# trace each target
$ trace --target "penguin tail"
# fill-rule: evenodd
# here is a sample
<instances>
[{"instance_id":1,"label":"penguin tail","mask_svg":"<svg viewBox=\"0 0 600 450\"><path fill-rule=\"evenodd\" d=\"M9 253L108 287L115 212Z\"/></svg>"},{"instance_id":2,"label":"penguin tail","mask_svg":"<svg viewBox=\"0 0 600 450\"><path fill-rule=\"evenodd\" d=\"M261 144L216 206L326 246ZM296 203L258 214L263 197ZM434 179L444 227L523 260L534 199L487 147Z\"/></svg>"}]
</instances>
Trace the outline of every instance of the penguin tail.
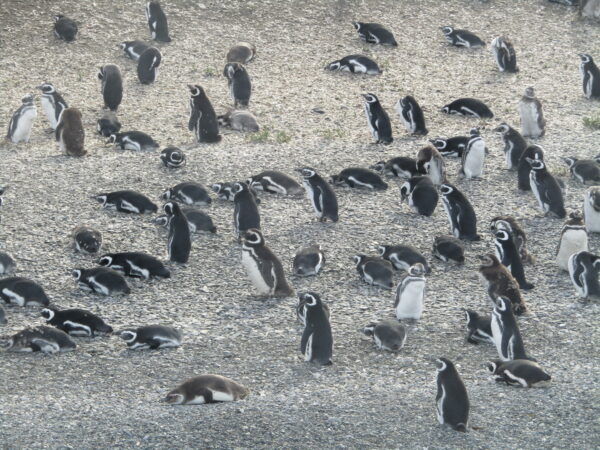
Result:
<instances>
[{"instance_id":1,"label":"penguin tail","mask_svg":"<svg viewBox=\"0 0 600 450\"><path fill-rule=\"evenodd\" d=\"M467 432L467 426L465 424L461 423L460 423L455 426L455 430L461 432Z\"/></svg>"}]
</instances>

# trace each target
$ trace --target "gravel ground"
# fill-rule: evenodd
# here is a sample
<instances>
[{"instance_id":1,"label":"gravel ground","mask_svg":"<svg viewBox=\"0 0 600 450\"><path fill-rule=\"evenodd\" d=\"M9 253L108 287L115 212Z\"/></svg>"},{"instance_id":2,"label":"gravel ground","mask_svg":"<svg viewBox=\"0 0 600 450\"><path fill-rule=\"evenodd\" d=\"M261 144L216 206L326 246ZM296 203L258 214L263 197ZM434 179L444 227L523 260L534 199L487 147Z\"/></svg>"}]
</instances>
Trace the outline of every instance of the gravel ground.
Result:
<instances>
[{"instance_id":1,"label":"gravel ground","mask_svg":"<svg viewBox=\"0 0 600 450\"><path fill-rule=\"evenodd\" d=\"M158 82L146 87L137 82L134 63L122 56L116 46L120 41L148 37L142 2L2 1L0 8L3 17L0 122L6 125L22 96L44 81L53 82L69 104L82 110L89 155L81 160L60 155L40 106L30 144L2 145L0 184L10 185L1 214L0 249L12 252L19 264L17 274L39 281L57 306L91 309L116 328L161 322L181 328L185 344L176 350L130 353L118 337L79 339L75 352L53 356L2 353L0 368L0 442L3 447L182 447L575 448L598 448L600 428L598 305L579 302L566 274L559 272L552 258L563 221L542 218L532 195L517 195L515 175L504 170L502 144L491 130L501 121L518 125L517 102L526 86L533 85L543 103L548 125L543 144L552 171L567 176L559 155L597 155L598 134L583 127L583 118L597 113L597 104L582 97L577 52L587 51L600 59L600 27L579 19L574 10L538 0L449 1L247 1L164 1L173 43L158 45L164 57ZM270 167L292 174L298 166L311 165L327 176L349 166L364 166L399 155L413 155L427 140L407 136L392 108L400 96L413 94L425 110L431 137L463 134L478 124L490 150L483 181L459 181L457 160L448 161L449 178L469 197L477 212L483 241L467 245L467 263L459 269L432 260L423 319L409 330L407 345L399 354L380 353L359 330L372 319L393 318L393 294L361 284L350 259L357 252L372 254L379 243L411 243L429 256L434 236L449 231L441 204L432 218L415 217L400 200L394 181L386 192L372 194L339 189L340 223L317 224L308 201L263 195L260 208L267 243L289 268L295 250L313 241L322 243L328 259L320 277L290 280L297 290L317 290L331 307L335 365L322 369L304 363L299 352L301 328L294 318L295 299L258 300L239 262L241 252L231 233L232 204L215 201L208 209L220 232L195 238L189 265L172 267L173 278L158 282L132 282L132 294L123 298L104 298L80 292L69 274L72 267L94 267L94 259L73 253L67 236L77 224L87 223L103 231L106 251L142 250L166 259L166 237L146 216L131 216L103 211L89 196L100 191L135 189L157 200L162 190L181 181L215 182L241 179ZM477 277L477 255L494 249L486 224L497 214L514 214L525 226L537 264L525 271L537 288L524 294L532 312L519 320L526 347L553 375L550 389L518 389L494 383L483 365L496 355L494 347L466 345L462 307L489 312L489 303ZM266 131L259 139L230 132L219 145L196 145L187 127L188 82L203 85L218 112L231 105L222 71L226 50L238 40L255 42L259 55L248 67L254 89L250 108ZM93 133L102 105L97 69L108 62L121 66L126 93L118 114L124 128L149 132L162 146L176 145L187 150L188 167L171 173L160 166L158 155L115 151ZM472 431L463 435L438 426L435 416L435 368L430 358L444 356L455 361L470 395ZM185 378L203 373L220 373L248 386L252 394L243 402L196 407L170 407L158 401ZM374 146L363 114L361 92L375 92L392 116L395 140L389 147ZM325 63L356 52L372 56L385 70L381 77L365 77L323 72ZM489 103L497 118L484 122L445 116L438 109L460 96L477 97ZM379 21L394 31L399 48L376 48L359 42L350 20ZM498 73L488 45L497 34L507 36L515 46L521 71L516 76ZM470 29L488 42L487 48L473 51L448 47L438 27L449 24ZM80 34L73 45L57 41L51 33L52 14L66 14L80 23ZM42 322L37 308L8 308L5 335ZM579 209L584 188L568 179L566 201L569 210ZM594 235L590 246L597 252L600 240Z\"/></svg>"}]
</instances>

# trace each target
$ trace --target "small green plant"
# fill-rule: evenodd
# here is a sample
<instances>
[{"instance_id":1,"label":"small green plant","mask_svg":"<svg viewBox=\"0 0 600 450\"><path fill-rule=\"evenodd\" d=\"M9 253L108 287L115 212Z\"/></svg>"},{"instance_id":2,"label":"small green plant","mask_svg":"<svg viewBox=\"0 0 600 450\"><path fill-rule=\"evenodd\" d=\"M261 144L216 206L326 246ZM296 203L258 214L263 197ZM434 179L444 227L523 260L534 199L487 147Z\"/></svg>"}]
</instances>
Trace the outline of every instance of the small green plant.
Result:
<instances>
[{"instance_id":1,"label":"small green plant","mask_svg":"<svg viewBox=\"0 0 600 450\"><path fill-rule=\"evenodd\" d=\"M321 134L324 139L329 140L342 139L345 135L343 130L339 128L335 128L337 129L330 129L324 130Z\"/></svg>"},{"instance_id":2,"label":"small green plant","mask_svg":"<svg viewBox=\"0 0 600 450\"><path fill-rule=\"evenodd\" d=\"M249 134L247 138L250 142L255 143L264 143L268 141L270 135L270 131L268 127L263 127L260 131L253 133Z\"/></svg>"},{"instance_id":3,"label":"small green plant","mask_svg":"<svg viewBox=\"0 0 600 450\"><path fill-rule=\"evenodd\" d=\"M277 143L281 144L289 142L291 140L291 136L289 135L284 131L277 131L275 134L275 139Z\"/></svg>"},{"instance_id":4,"label":"small green plant","mask_svg":"<svg viewBox=\"0 0 600 450\"><path fill-rule=\"evenodd\" d=\"M204 71L204 77L213 77L217 75L217 72L215 68L211 67L207 67Z\"/></svg>"},{"instance_id":5,"label":"small green plant","mask_svg":"<svg viewBox=\"0 0 600 450\"><path fill-rule=\"evenodd\" d=\"M584 117L583 122L584 126L593 130L600 130L600 117Z\"/></svg>"}]
</instances>

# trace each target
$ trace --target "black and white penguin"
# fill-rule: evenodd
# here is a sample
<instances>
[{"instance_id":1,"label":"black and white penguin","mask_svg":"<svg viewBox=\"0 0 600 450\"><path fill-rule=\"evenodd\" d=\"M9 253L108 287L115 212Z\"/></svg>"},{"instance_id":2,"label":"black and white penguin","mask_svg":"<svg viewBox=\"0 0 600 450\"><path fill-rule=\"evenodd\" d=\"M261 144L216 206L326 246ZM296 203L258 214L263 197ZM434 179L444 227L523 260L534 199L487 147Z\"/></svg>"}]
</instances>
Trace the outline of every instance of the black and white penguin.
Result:
<instances>
[{"instance_id":1,"label":"black and white penguin","mask_svg":"<svg viewBox=\"0 0 600 450\"><path fill-rule=\"evenodd\" d=\"M365 55L353 54L332 62L326 65L325 70L333 71L348 72L355 74L380 75L383 72L375 61Z\"/></svg>"},{"instance_id":2,"label":"black and white penguin","mask_svg":"<svg viewBox=\"0 0 600 450\"><path fill-rule=\"evenodd\" d=\"M153 151L158 149L159 145L152 137L145 133L140 131L129 131L127 132L111 134L108 142L123 150L146 151Z\"/></svg>"},{"instance_id":3,"label":"black and white penguin","mask_svg":"<svg viewBox=\"0 0 600 450\"><path fill-rule=\"evenodd\" d=\"M1 305L0 307L0 325L6 325L8 322L6 318L6 314L4 309Z\"/></svg>"},{"instance_id":4,"label":"black and white penguin","mask_svg":"<svg viewBox=\"0 0 600 450\"><path fill-rule=\"evenodd\" d=\"M37 109L34 103L34 95L28 94L21 99L22 104L13 114L10 120L6 137L8 139L15 144L21 142L29 142L34 121L37 116Z\"/></svg>"},{"instance_id":5,"label":"black and white penguin","mask_svg":"<svg viewBox=\"0 0 600 450\"><path fill-rule=\"evenodd\" d=\"M596 19L600 16L600 0L579 0L579 14L583 17L589 18ZM569 0L572 2L576 2L578 0ZM562 0L565 1L570 1L568 0Z\"/></svg>"},{"instance_id":6,"label":"black and white penguin","mask_svg":"<svg viewBox=\"0 0 600 450\"><path fill-rule=\"evenodd\" d=\"M429 145L420 149L417 155L417 169L420 174L425 174L430 178L434 185L438 186L446 181L446 172L444 159L434 146Z\"/></svg>"},{"instance_id":7,"label":"black and white penguin","mask_svg":"<svg viewBox=\"0 0 600 450\"><path fill-rule=\"evenodd\" d=\"M485 343L495 343L493 337L491 329L491 318L482 316L477 312L470 310L465 310L468 334L467 332L467 342L472 344Z\"/></svg>"},{"instance_id":8,"label":"black and white penguin","mask_svg":"<svg viewBox=\"0 0 600 450\"><path fill-rule=\"evenodd\" d=\"M313 206L315 212L320 222L324 222L327 218L334 222L339 221L337 196L329 184L312 168L306 167L298 170L302 175L304 187L307 195Z\"/></svg>"},{"instance_id":9,"label":"black and white penguin","mask_svg":"<svg viewBox=\"0 0 600 450\"><path fill-rule=\"evenodd\" d=\"M304 188L295 180L282 172L267 170L247 178L247 185L254 189L270 193L294 196L299 196L304 194Z\"/></svg>"},{"instance_id":10,"label":"black and white penguin","mask_svg":"<svg viewBox=\"0 0 600 450\"><path fill-rule=\"evenodd\" d=\"M169 34L167 18L162 9L158 1L151 1L146 4L145 13L152 39L157 41L166 42L171 42Z\"/></svg>"},{"instance_id":11,"label":"black and white penguin","mask_svg":"<svg viewBox=\"0 0 600 450\"><path fill-rule=\"evenodd\" d=\"M79 109L70 107L63 110L55 131L55 137L57 142L59 142L60 149L69 156L84 156L87 152L84 147L85 136L85 132L83 127L82 116Z\"/></svg>"},{"instance_id":12,"label":"black and white penguin","mask_svg":"<svg viewBox=\"0 0 600 450\"><path fill-rule=\"evenodd\" d=\"M116 111L122 100L123 92L123 86L121 73L119 67L113 64L107 64L100 67L98 75L99 80L102 82L101 90L103 97L105 106L112 111Z\"/></svg>"},{"instance_id":13,"label":"black and white penguin","mask_svg":"<svg viewBox=\"0 0 600 450\"><path fill-rule=\"evenodd\" d=\"M249 229L243 234L242 243L242 250L241 261L251 282L258 291L260 295L272 297L288 297L293 295L294 291L287 282L285 276L283 266L280 260L265 244L264 238L259 229Z\"/></svg>"},{"instance_id":14,"label":"black and white penguin","mask_svg":"<svg viewBox=\"0 0 600 450\"><path fill-rule=\"evenodd\" d=\"M36 88L42 90L41 101L42 107L50 123L51 130L55 130L57 126L62 113L68 106L62 95L58 93L53 85L49 83L44 83Z\"/></svg>"},{"instance_id":15,"label":"black and white penguin","mask_svg":"<svg viewBox=\"0 0 600 450\"><path fill-rule=\"evenodd\" d=\"M485 47L485 42L473 33L466 30L460 29L456 29L450 26L445 26L440 28L441 29L447 41L451 44L458 47L475 48Z\"/></svg>"},{"instance_id":16,"label":"black and white penguin","mask_svg":"<svg viewBox=\"0 0 600 450\"><path fill-rule=\"evenodd\" d=\"M237 237L240 238L247 230L254 229L260 229L260 214L254 197L246 183L237 182L233 184L234 202L234 211L233 215L234 231Z\"/></svg>"},{"instance_id":17,"label":"black and white penguin","mask_svg":"<svg viewBox=\"0 0 600 450\"><path fill-rule=\"evenodd\" d=\"M477 221L474 209L468 199L454 186L448 183L445 183L440 186L440 190L442 197L442 203L447 214L452 234L456 237L464 240L477 241L481 239L477 232Z\"/></svg>"},{"instance_id":18,"label":"black and white penguin","mask_svg":"<svg viewBox=\"0 0 600 450\"><path fill-rule=\"evenodd\" d=\"M556 256L556 261L559 268L565 271L569 271L569 259L573 254L584 251L589 251L587 232L582 215L577 212L573 212L569 216L561 231L560 239L557 247Z\"/></svg>"},{"instance_id":19,"label":"black and white penguin","mask_svg":"<svg viewBox=\"0 0 600 450\"><path fill-rule=\"evenodd\" d=\"M14 272L16 268L16 263L13 257L9 254L5 252L0 251L0 275L8 274Z\"/></svg>"},{"instance_id":20,"label":"black and white penguin","mask_svg":"<svg viewBox=\"0 0 600 450\"><path fill-rule=\"evenodd\" d=\"M48 306L50 301L43 288L37 283L29 279L21 277L9 277L7 278L0 279L0 297L5 303L20 306Z\"/></svg>"},{"instance_id":21,"label":"black and white penguin","mask_svg":"<svg viewBox=\"0 0 600 450\"><path fill-rule=\"evenodd\" d=\"M158 349L180 347L182 340L181 333L176 329L172 327L163 325L148 325L135 328L121 330L119 334L121 338L126 342L128 349L134 350Z\"/></svg>"},{"instance_id":22,"label":"black and white penguin","mask_svg":"<svg viewBox=\"0 0 600 450\"><path fill-rule=\"evenodd\" d=\"M172 405L188 405L207 404L219 402L226 402L242 400L248 396L249 392L247 388L231 379L218 375L208 374L191 378L187 380L166 395L165 402Z\"/></svg>"},{"instance_id":23,"label":"black and white penguin","mask_svg":"<svg viewBox=\"0 0 600 450\"><path fill-rule=\"evenodd\" d=\"M569 276L580 298L589 298L600 299L600 284L598 280L598 275L600 271L600 257L586 251L573 254L569 259Z\"/></svg>"},{"instance_id":24,"label":"black and white penguin","mask_svg":"<svg viewBox=\"0 0 600 450\"><path fill-rule=\"evenodd\" d=\"M159 72L159 68L162 58L160 51L154 47L149 47L140 55L137 61L137 76L141 84L150 84L156 81Z\"/></svg>"},{"instance_id":25,"label":"black and white penguin","mask_svg":"<svg viewBox=\"0 0 600 450\"><path fill-rule=\"evenodd\" d=\"M97 194L94 198L106 209L127 213L143 214L149 212L156 212L158 208L149 198L144 195L134 191L128 190Z\"/></svg>"},{"instance_id":26,"label":"black and white penguin","mask_svg":"<svg viewBox=\"0 0 600 450\"><path fill-rule=\"evenodd\" d=\"M119 295L124 294L129 294L131 291L124 277L119 273L112 269L103 267L88 269L76 269L71 272L81 289L93 292L107 296Z\"/></svg>"},{"instance_id":27,"label":"black and white penguin","mask_svg":"<svg viewBox=\"0 0 600 450\"><path fill-rule=\"evenodd\" d=\"M13 352L41 352L45 354L55 354L61 352L73 351L76 347L75 343L64 331L54 328L41 325L34 328L27 328L10 337L5 345L6 351Z\"/></svg>"},{"instance_id":28,"label":"black and white penguin","mask_svg":"<svg viewBox=\"0 0 600 450\"><path fill-rule=\"evenodd\" d=\"M495 246L496 255L498 259L507 268L518 283L520 288L524 290L529 290L534 288L533 284L526 281L525 274L521 257L512 234L508 229L500 229L494 233L495 238L494 242Z\"/></svg>"},{"instance_id":29,"label":"black and white penguin","mask_svg":"<svg viewBox=\"0 0 600 450\"><path fill-rule=\"evenodd\" d=\"M357 167L345 168L337 175L331 176L331 183L335 185L340 185L347 186L351 188L363 188L373 190L387 190L388 184L382 180L379 175L367 169Z\"/></svg>"},{"instance_id":30,"label":"black and white penguin","mask_svg":"<svg viewBox=\"0 0 600 450\"><path fill-rule=\"evenodd\" d=\"M493 39L491 45L495 58L498 67L501 72L515 73L519 71L516 60L516 54L513 46L505 37L500 36Z\"/></svg>"},{"instance_id":31,"label":"black and white penguin","mask_svg":"<svg viewBox=\"0 0 600 450\"><path fill-rule=\"evenodd\" d=\"M417 263L408 269L406 276L400 281L396 289L394 307L397 320L420 320L424 307L424 297L426 280L424 276L425 274L425 268L421 263Z\"/></svg>"},{"instance_id":32,"label":"black and white penguin","mask_svg":"<svg viewBox=\"0 0 600 450\"><path fill-rule=\"evenodd\" d=\"M407 334L405 327L399 322L392 320L385 320L375 323L370 323L364 327L363 332L366 335L372 337L375 344L378 349L385 350L392 352L397 352L405 345Z\"/></svg>"},{"instance_id":33,"label":"black and white penguin","mask_svg":"<svg viewBox=\"0 0 600 450\"><path fill-rule=\"evenodd\" d=\"M109 137L113 134L117 134L121 128L121 124L118 120L116 116L112 111L107 111L97 122L97 130L99 134L105 137Z\"/></svg>"},{"instance_id":34,"label":"black and white penguin","mask_svg":"<svg viewBox=\"0 0 600 450\"><path fill-rule=\"evenodd\" d=\"M446 157L462 157L462 154L470 138L466 136L456 136L449 138L438 138L430 140L430 141L440 154Z\"/></svg>"},{"instance_id":35,"label":"black and white penguin","mask_svg":"<svg viewBox=\"0 0 600 450\"><path fill-rule=\"evenodd\" d=\"M530 359L526 354L520 332L519 327L512 309L510 300L505 297L497 297L494 308L492 312L491 324L492 336L498 352L499 358L503 361L507 361L517 359Z\"/></svg>"},{"instance_id":36,"label":"black and white penguin","mask_svg":"<svg viewBox=\"0 0 600 450\"><path fill-rule=\"evenodd\" d=\"M487 105L478 99L470 98L460 98L446 105L442 108L442 112L453 115L459 115L469 117L485 119L494 117L494 115Z\"/></svg>"},{"instance_id":37,"label":"black and white penguin","mask_svg":"<svg viewBox=\"0 0 600 450\"><path fill-rule=\"evenodd\" d=\"M509 361L493 360L487 364L488 369L495 377L495 381L499 382L503 382L509 385L520 386L526 388L536 387L546 385L551 381L551 376L537 363L533 361L525 359L517 359Z\"/></svg>"},{"instance_id":38,"label":"black and white penguin","mask_svg":"<svg viewBox=\"0 0 600 450\"><path fill-rule=\"evenodd\" d=\"M320 245L314 244L296 251L293 261L293 272L295 275L304 277L309 276L317 275L320 271L325 261L325 256Z\"/></svg>"},{"instance_id":39,"label":"black and white penguin","mask_svg":"<svg viewBox=\"0 0 600 450\"><path fill-rule=\"evenodd\" d=\"M543 111L541 102L536 98L534 88L529 86L525 91L525 92L518 105L518 110L520 115L522 134L525 137L537 138L542 137L545 133L545 126L546 122L543 116Z\"/></svg>"},{"instance_id":40,"label":"black and white penguin","mask_svg":"<svg viewBox=\"0 0 600 450\"><path fill-rule=\"evenodd\" d=\"M485 142L481 136L472 136L469 140L464 151L463 151L461 159L461 174L467 179L480 178L483 174L485 158L486 148Z\"/></svg>"},{"instance_id":41,"label":"black and white penguin","mask_svg":"<svg viewBox=\"0 0 600 450\"><path fill-rule=\"evenodd\" d=\"M370 129L377 144L382 144L386 145L391 144L393 140L392 133L392 129L390 119L387 113L383 108L376 95L370 93L366 94L362 94L365 100L364 107Z\"/></svg>"},{"instance_id":42,"label":"black and white penguin","mask_svg":"<svg viewBox=\"0 0 600 450\"><path fill-rule=\"evenodd\" d=\"M169 278L171 274L161 261L150 255L140 252L125 252L121 253L111 253L105 254L98 259L98 264L102 266L107 267L122 273L130 277L146 279L155 278Z\"/></svg>"},{"instance_id":43,"label":"black and white penguin","mask_svg":"<svg viewBox=\"0 0 600 450\"><path fill-rule=\"evenodd\" d=\"M437 258L445 262L453 261L459 264L463 264L465 260L464 253L464 245L461 240L453 236L444 235L440 236L436 236L433 244L432 255Z\"/></svg>"},{"instance_id":44,"label":"black and white penguin","mask_svg":"<svg viewBox=\"0 0 600 450\"><path fill-rule=\"evenodd\" d=\"M78 32L78 27L75 21L63 15L58 15L54 17L54 33L57 38L65 41L70 42L74 41Z\"/></svg>"},{"instance_id":45,"label":"black and white penguin","mask_svg":"<svg viewBox=\"0 0 600 450\"><path fill-rule=\"evenodd\" d=\"M317 363L321 365L332 365L333 340L330 322L323 306L324 305L319 295L314 292L306 292L299 294L299 299L305 306L305 326L301 341L301 353L305 356L305 361Z\"/></svg>"},{"instance_id":46,"label":"black and white penguin","mask_svg":"<svg viewBox=\"0 0 600 450\"><path fill-rule=\"evenodd\" d=\"M408 271L410 267L418 263L422 264L426 274L430 273L431 269L425 259L421 252L420 252L414 247L407 245L379 245L377 248L382 258L390 261L395 269L398 270Z\"/></svg>"},{"instance_id":47,"label":"black and white penguin","mask_svg":"<svg viewBox=\"0 0 600 450\"><path fill-rule=\"evenodd\" d=\"M202 206L206 206L211 204L212 200L207 191L201 184L194 182L185 182L177 184L173 187L166 190L160 197L164 200L173 200L187 205Z\"/></svg>"},{"instance_id":48,"label":"black and white penguin","mask_svg":"<svg viewBox=\"0 0 600 450\"><path fill-rule=\"evenodd\" d=\"M188 127L190 131L194 131L197 141L210 143L219 142L222 138L219 133L219 129L217 117L213 107L203 88L198 85L188 85L191 94L190 101L190 106L191 112Z\"/></svg>"},{"instance_id":49,"label":"black and white penguin","mask_svg":"<svg viewBox=\"0 0 600 450\"><path fill-rule=\"evenodd\" d=\"M183 151L176 147L167 147L161 151L160 159L164 166L171 169L177 169L183 167L186 163L186 157Z\"/></svg>"},{"instance_id":50,"label":"black and white penguin","mask_svg":"<svg viewBox=\"0 0 600 450\"><path fill-rule=\"evenodd\" d=\"M498 297L508 298L511 302L513 311L516 315L520 315L527 311L527 308L520 292L518 283L511 274L509 270L502 264L494 254L487 254L479 257L481 264L479 268L480 279L493 305L495 305Z\"/></svg>"},{"instance_id":51,"label":"black and white penguin","mask_svg":"<svg viewBox=\"0 0 600 450\"><path fill-rule=\"evenodd\" d=\"M252 61L256 54L256 48L253 44L246 42L237 42L234 46L230 48L226 56L227 62L237 62L243 64L247 64Z\"/></svg>"},{"instance_id":52,"label":"black and white penguin","mask_svg":"<svg viewBox=\"0 0 600 450\"><path fill-rule=\"evenodd\" d=\"M96 254L100 249L102 245L102 236L100 232L88 226L82 225L75 228L72 233L74 248L79 252L87 254Z\"/></svg>"},{"instance_id":53,"label":"black and white penguin","mask_svg":"<svg viewBox=\"0 0 600 450\"><path fill-rule=\"evenodd\" d=\"M188 222L190 233L197 233L204 231L212 233L216 233L217 229L213 222L211 217L202 211L194 208L181 208ZM166 215L160 215L153 220L153 223L157 225L162 226L168 229L170 225L170 218Z\"/></svg>"},{"instance_id":54,"label":"black and white penguin","mask_svg":"<svg viewBox=\"0 0 600 450\"><path fill-rule=\"evenodd\" d=\"M463 382L453 363L449 360L445 358L440 358L436 360L437 372L437 384L436 407L437 417L440 424L449 426L457 431L463 432L467 432L468 426L468 420L470 405L468 395Z\"/></svg>"},{"instance_id":55,"label":"black and white penguin","mask_svg":"<svg viewBox=\"0 0 600 450\"><path fill-rule=\"evenodd\" d=\"M171 201L163 204L163 209L167 216L169 225L168 244L168 254L170 261L184 264L188 262L191 249L191 240L189 223L185 215L177 203Z\"/></svg>"},{"instance_id":56,"label":"black and white penguin","mask_svg":"<svg viewBox=\"0 0 600 450\"><path fill-rule=\"evenodd\" d=\"M530 185L541 209L547 215L551 215L563 219L566 215L564 204L563 192L556 178L549 173L543 160L533 159L526 157L526 161L530 164L531 168L530 175Z\"/></svg>"},{"instance_id":57,"label":"black and white penguin","mask_svg":"<svg viewBox=\"0 0 600 450\"><path fill-rule=\"evenodd\" d=\"M422 110L416 100L412 96L408 95L398 101L395 106L395 109L403 123L406 129L410 134L417 135L428 135L428 130L426 127L425 118Z\"/></svg>"},{"instance_id":58,"label":"black and white penguin","mask_svg":"<svg viewBox=\"0 0 600 450\"><path fill-rule=\"evenodd\" d=\"M392 290L393 284L393 265L388 261L378 257L371 257L361 254L353 256L353 260L356 266L357 271L363 281L370 285Z\"/></svg>"},{"instance_id":59,"label":"black and white penguin","mask_svg":"<svg viewBox=\"0 0 600 450\"><path fill-rule=\"evenodd\" d=\"M491 220L490 227L491 231L494 233L500 230L506 230L511 234L523 263L534 264L534 259L527 249L527 238L525 232L522 227L516 219L510 216L496 216Z\"/></svg>"},{"instance_id":60,"label":"black and white penguin","mask_svg":"<svg viewBox=\"0 0 600 450\"><path fill-rule=\"evenodd\" d=\"M143 52L151 46L143 41L135 40L133 41L125 41L120 43L119 46L126 56L130 58L135 61L137 61Z\"/></svg>"},{"instance_id":61,"label":"black and white penguin","mask_svg":"<svg viewBox=\"0 0 600 450\"><path fill-rule=\"evenodd\" d=\"M600 187L592 187L587 190L584 195L584 200L583 209L586 229L590 233L600 233Z\"/></svg>"},{"instance_id":62,"label":"black and white penguin","mask_svg":"<svg viewBox=\"0 0 600 450\"><path fill-rule=\"evenodd\" d=\"M439 197L438 193L430 178L426 176L415 176L406 181L400 188L401 198L401 202L406 201L413 211L421 215L428 216L432 215L437 205Z\"/></svg>"},{"instance_id":63,"label":"black and white penguin","mask_svg":"<svg viewBox=\"0 0 600 450\"><path fill-rule=\"evenodd\" d=\"M95 336L109 334L113 332L113 328L105 323L100 317L88 311L80 309L75 309L59 310L53 307L48 307L41 310L41 314L47 324L55 327L72 336L94 337Z\"/></svg>"},{"instance_id":64,"label":"black and white penguin","mask_svg":"<svg viewBox=\"0 0 600 450\"><path fill-rule=\"evenodd\" d=\"M233 183L225 182L215 183L210 186L213 192L217 193L217 198L221 200L229 201L234 202Z\"/></svg>"},{"instance_id":65,"label":"black and white penguin","mask_svg":"<svg viewBox=\"0 0 600 450\"><path fill-rule=\"evenodd\" d=\"M230 128L235 131L246 132L252 132L250 133L258 132L260 129L257 119L251 112L244 110L229 110L224 114L217 117L219 126L227 128Z\"/></svg>"},{"instance_id":66,"label":"black and white penguin","mask_svg":"<svg viewBox=\"0 0 600 450\"><path fill-rule=\"evenodd\" d=\"M234 103L234 107L241 106L248 106L252 91L250 78L244 66L240 63L226 63L223 74L227 79L229 88L230 96Z\"/></svg>"},{"instance_id":67,"label":"black and white penguin","mask_svg":"<svg viewBox=\"0 0 600 450\"><path fill-rule=\"evenodd\" d=\"M399 156L386 161L380 161L370 167L372 169L386 176L408 178L419 175L415 158Z\"/></svg>"},{"instance_id":68,"label":"black and white penguin","mask_svg":"<svg viewBox=\"0 0 600 450\"><path fill-rule=\"evenodd\" d=\"M352 23L359 35L360 39L368 43L394 46L398 45L392 33L380 24L374 23L352 22Z\"/></svg>"},{"instance_id":69,"label":"black and white penguin","mask_svg":"<svg viewBox=\"0 0 600 450\"><path fill-rule=\"evenodd\" d=\"M591 55L587 54L579 54L580 58L581 58L580 71L582 78L583 91L586 98L590 99L593 98L600 98L600 71L596 65Z\"/></svg>"},{"instance_id":70,"label":"black and white penguin","mask_svg":"<svg viewBox=\"0 0 600 450\"><path fill-rule=\"evenodd\" d=\"M578 159L574 157L562 157L563 161L567 164L572 175L576 180L584 184L591 185L596 185L600 184L600 165L597 160L593 159L590 160L586 159Z\"/></svg>"},{"instance_id":71,"label":"black and white penguin","mask_svg":"<svg viewBox=\"0 0 600 450\"><path fill-rule=\"evenodd\" d=\"M527 146L527 142L521 135L519 132L507 124L503 122L496 128L493 131L501 134L504 144L504 151L506 163L506 168L509 170L516 170L519 164L519 162Z\"/></svg>"},{"instance_id":72,"label":"black and white penguin","mask_svg":"<svg viewBox=\"0 0 600 450\"><path fill-rule=\"evenodd\" d=\"M523 153L517 167L518 187L519 191L530 191L531 189L530 179L531 165L527 162L527 158L543 160L544 158L544 152L542 147L536 144L527 147Z\"/></svg>"}]
</instances>

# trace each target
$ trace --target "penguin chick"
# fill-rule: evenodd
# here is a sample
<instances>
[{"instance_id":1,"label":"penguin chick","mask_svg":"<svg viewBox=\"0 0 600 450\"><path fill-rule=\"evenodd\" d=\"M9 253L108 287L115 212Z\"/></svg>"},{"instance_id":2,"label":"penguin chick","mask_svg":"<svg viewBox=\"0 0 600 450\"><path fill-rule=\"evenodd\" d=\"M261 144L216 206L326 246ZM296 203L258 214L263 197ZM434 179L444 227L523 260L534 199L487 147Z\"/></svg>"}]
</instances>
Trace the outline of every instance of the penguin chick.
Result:
<instances>
[{"instance_id":1,"label":"penguin chick","mask_svg":"<svg viewBox=\"0 0 600 450\"><path fill-rule=\"evenodd\" d=\"M385 320L375 323L370 323L365 327L363 331L365 335L373 337L373 341L378 349L393 352L399 351L405 344L407 336L406 330L404 326L398 322L393 320Z\"/></svg>"},{"instance_id":2,"label":"penguin chick","mask_svg":"<svg viewBox=\"0 0 600 450\"><path fill-rule=\"evenodd\" d=\"M325 256L320 245L314 243L313 245L303 248L297 251L294 257L293 264L293 274L304 277L309 276L318 275L325 261Z\"/></svg>"},{"instance_id":3,"label":"penguin chick","mask_svg":"<svg viewBox=\"0 0 600 450\"><path fill-rule=\"evenodd\" d=\"M511 302L513 310L516 315L520 315L527 311L527 308L519 290L519 285L505 266L501 264L497 257L493 254L486 254L479 257L481 264L479 268L480 279L493 305L496 305L496 299L501 296L508 298Z\"/></svg>"},{"instance_id":4,"label":"penguin chick","mask_svg":"<svg viewBox=\"0 0 600 450\"><path fill-rule=\"evenodd\" d=\"M247 64L255 58L256 52L256 48L253 44L246 42L237 42L234 46L230 48L226 56L226 60L230 63L235 62L243 64Z\"/></svg>"},{"instance_id":5,"label":"penguin chick","mask_svg":"<svg viewBox=\"0 0 600 450\"><path fill-rule=\"evenodd\" d=\"M75 108L66 108L61 114L55 133L56 141L59 142L61 150L65 152L69 156L83 156L88 153L84 148L85 133L83 128L81 112Z\"/></svg>"},{"instance_id":6,"label":"penguin chick","mask_svg":"<svg viewBox=\"0 0 600 450\"><path fill-rule=\"evenodd\" d=\"M230 128L233 130L243 132L258 132L260 128L256 118L251 112L243 110L230 110L224 114L217 117L219 126Z\"/></svg>"},{"instance_id":7,"label":"penguin chick","mask_svg":"<svg viewBox=\"0 0 600 450\"><path fill-rule=\"evenodd\" d=\"M433 246L432 255L437 258L445 262L453 261L459 264L464 264L465 259L464 254L464 245L460 239L454 237L454 236L443 235L435 237Z\"/></svg>"}]
</instances>

